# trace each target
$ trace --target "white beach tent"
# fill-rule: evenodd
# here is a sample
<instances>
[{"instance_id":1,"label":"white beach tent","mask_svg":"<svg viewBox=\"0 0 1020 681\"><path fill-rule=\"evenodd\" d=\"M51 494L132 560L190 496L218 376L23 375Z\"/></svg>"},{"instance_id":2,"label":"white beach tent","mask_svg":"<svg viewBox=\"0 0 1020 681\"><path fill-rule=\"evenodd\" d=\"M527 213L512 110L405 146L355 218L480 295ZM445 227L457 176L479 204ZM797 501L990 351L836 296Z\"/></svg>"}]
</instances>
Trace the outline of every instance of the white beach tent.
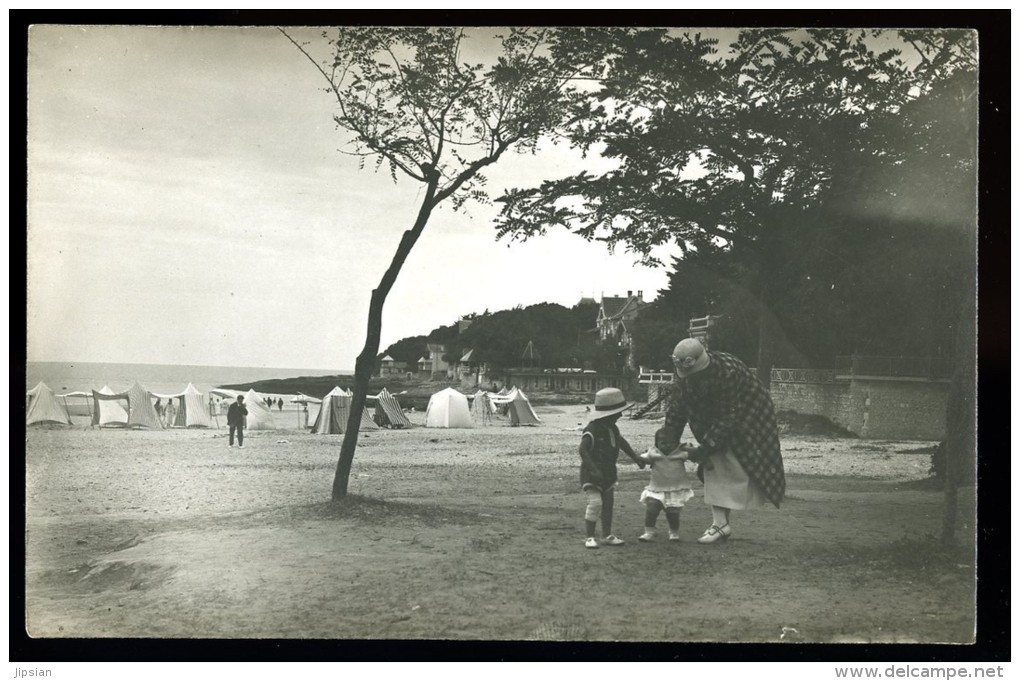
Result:
<instances>
[{"instance_id":1,"label":"white beach tent","mask_svg":"<svg viewBox=\"0 0 1020 681\"><path fill-rule=\"evenodd\" d=\"M473 424L467 397L452 387L438 392L431 396L426 412L425 423L426 427L449 428L472 428Z\"/></svg>"},{"instance_id":2,"label":"white beach tent","mask_svg":"<svg viewBox=\"0 0 1020 681\"><path fill-rule=\"evenodd\" d=\"M59 402L51 389L45 383L41 382L27 392L28 404L26 418L26 425L59 424L70 425L71 422L64 405Z\"/></svg>"},{"instance_id":3,"label":"white beach tent","mask_svg":"<svg viewBox=\"0 0 1020 681\"><path fill-rule=\"evenodd\" d=\"M122 399L101 400L93 398L93 417L92 424L101 427L126 427L128 423L128 403L126 397ZM97 392L103 395L113 396L115 392L107 385Z\"/></svg>"},{"instance_id":4,"label":"white beach tent","mask_svg":"<svg viewBox=\"0 0 1020 681\"><path fill-rule=\"evenodd\" d=\"M323 397L318 414L313 427L313 432L317 434L339 434L345 432L350 413L351 394L342 388L336 387L329 393ZM362 413L359 431L372 430L380 429L369 416L366 408Z\"/></svg>"},{"instance_id":5,"label":"white beach tent","mask_svg":"<svg viewBox=\"0 0 1020 681\"><path fill-rule=\"evenodd\" d=\"M272 413L268 405L259 394L252 389L245 394L244 404L248 413L246 417L245 430L272 430L276 428Z\"/></svg>"},{"instance_id":6,"label":"white beach tent","mask_svg":"<svg viewBox=\"0 0 1020 681\"><path fill-rule=\"evenodd\" d=\"M187 386L182 393L164 395L160 394L153 394L159 398L168 400L176 400L176 415L173 424L167 424L173 427L210 427L210 418L204 396L191 382Z\"/></svg>"}]
</instances>

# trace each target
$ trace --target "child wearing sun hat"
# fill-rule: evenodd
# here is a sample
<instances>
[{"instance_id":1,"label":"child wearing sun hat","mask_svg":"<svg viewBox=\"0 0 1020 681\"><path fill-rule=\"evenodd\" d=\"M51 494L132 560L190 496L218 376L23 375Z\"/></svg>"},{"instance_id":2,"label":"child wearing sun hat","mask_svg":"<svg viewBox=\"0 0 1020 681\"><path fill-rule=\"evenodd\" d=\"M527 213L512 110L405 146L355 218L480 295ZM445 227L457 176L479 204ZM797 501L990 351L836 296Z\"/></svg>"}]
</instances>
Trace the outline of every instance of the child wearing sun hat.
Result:
<instances>
[{"instance_id":1,"label":"child wearing sun hat","mask_svg":"<svg viewBox=\"0 0 1020 681\"><path fill-rule=\"evenodd\" d=\"M643 469L646 465L620 433L616 423L622 413L633 405L627 402L622 391L617 388L605 388L596 392L592 419L584 429L579 449L581 460L580 481L587 498L585 517L586 534L585 547L593 549L600 548L595 534L597 522L601 519L604 545L615 546L621 545L625 542L612 534L612 521L614 501L614 491L617 481L617 470L616 463L621 449Z\"/></svg>"}]
</instances>

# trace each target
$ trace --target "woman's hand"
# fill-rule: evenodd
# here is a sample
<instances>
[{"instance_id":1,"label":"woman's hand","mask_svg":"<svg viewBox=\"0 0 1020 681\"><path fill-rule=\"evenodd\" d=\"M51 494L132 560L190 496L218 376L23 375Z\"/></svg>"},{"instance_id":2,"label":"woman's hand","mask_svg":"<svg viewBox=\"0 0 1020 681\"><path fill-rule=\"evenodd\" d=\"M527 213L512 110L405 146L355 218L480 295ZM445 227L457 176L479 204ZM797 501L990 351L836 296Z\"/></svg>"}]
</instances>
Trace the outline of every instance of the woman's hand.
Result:
<instances>
[{"instance_id":1,"label":"woman's hand","mask_svg":"<svg viewBox=\"0 0 1020 681\"><path fill-rule=\"evenodd\" d=\"M687 455L688 460L700 464L706 461L711 455L712 451L708 448L703 446L689 445L685 445L684 449Z\"/></svg>"}]
</instances>

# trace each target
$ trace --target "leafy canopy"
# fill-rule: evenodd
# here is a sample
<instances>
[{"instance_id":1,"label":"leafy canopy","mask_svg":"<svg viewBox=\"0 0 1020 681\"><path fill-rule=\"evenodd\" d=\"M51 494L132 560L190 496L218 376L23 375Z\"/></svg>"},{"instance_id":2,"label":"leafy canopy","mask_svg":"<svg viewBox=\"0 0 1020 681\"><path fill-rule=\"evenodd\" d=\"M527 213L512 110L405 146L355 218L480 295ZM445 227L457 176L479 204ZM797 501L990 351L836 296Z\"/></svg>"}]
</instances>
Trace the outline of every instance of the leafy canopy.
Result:
<instances>
[{"instance_id":1,"label":"leafy canopy","mask_svg":"<svg viewBox=\"0 0 1020 681\"><path fill-rule=\"evenodd\" d=\"M600 175L585 173L507 192L497 200L503 204L497 227L499 237L526 238L543 233L549 226L562 225L587 238L623 245L647 257L655 246L669 242L696 249L722 243L737 248L755 244L777 227L776 208L801 209L817 205L838 187L836 178L848 168L878 159L896 164L904 147L895 137L901 108L926 93L938 79L973 65L973 34L963 31L906 32L895 38L891 32L860 30L745 30L723 51L716 39L688 33L677 35L665 30L608 31L582 46L602 55L606 68L600 89L576 101L568 136L573 144L588 153L596 152L616 162L616 168ZM910 44L918 51L908 62L902 50Z\"/></svg>"}]
</instances>

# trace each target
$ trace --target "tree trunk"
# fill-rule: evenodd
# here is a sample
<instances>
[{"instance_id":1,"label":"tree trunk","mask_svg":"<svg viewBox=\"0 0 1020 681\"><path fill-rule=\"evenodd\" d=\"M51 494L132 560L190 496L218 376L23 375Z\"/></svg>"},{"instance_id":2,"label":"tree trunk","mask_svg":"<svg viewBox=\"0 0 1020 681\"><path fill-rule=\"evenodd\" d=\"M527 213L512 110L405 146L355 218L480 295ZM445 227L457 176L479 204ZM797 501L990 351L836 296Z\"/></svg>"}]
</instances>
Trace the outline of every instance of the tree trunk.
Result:
<instances>
[{"instance_id":1,"label":"tree trunk","mask_svg":"<svg viewBox=\"0 0 1020 681\"><path fill-rule=\"evenodd\" d=\"M946 418L946 435L943 456L944 482L944 508L941 540L948 545L956 541L955 532L958 513L958 488L961 484L974 482L976 458L976 363L977 359L976 336L976 269L967 272L967 282L962 282L964 293L956 328L955 367L947 401ZM974 234L968 230L967 236L970 261L976 267Z\"/></svg>"},{"instance_id":2,"label":"tree trunk","mask_svg":"<svg viewBox=\"0 0 1020 681\"><path fill-rule=\"evenodd\" d=\"M759 322L759 334L757 366L757 375L766 390L770 390L771 376L774 360L772 349L773 335L772 330L771 315L768 304L763 298L761 305L761 310Z\"/></svg>"},{"instance_id":3,"label":"tree trunk","mask_svg":"<svg viewBox=\"0 0 1020 681\"><path fill-rule=\"evenodd\" d=\"M404 234L389 267L383 276L378 287L373 290L370 303L365 344L356 361L355 382L350 412L339 456L333 483L331 497L333 501L338 501L347 496L350 475L371 375L380 344L383 306L401 268L428 221L435 204L434 199L439 177L434 172L429 181L414 226Z\"/></svg>"},{"instance_id":4,"label":"tree trunk","mask_svg":"<svg viewBox=\"0 0 1020 681\"><path fill-rule=\"evenodd\" d=\"M771 290L769 279L772 271L770 257L772 252L772 248L764 248L761 257L761 263L759 267L759 327L757 367L757 375L764 388L769 391L771 380L771 372L774 360L773 353L773 332L772 315L770 302Z\"/></svg>"}]
</instances>

